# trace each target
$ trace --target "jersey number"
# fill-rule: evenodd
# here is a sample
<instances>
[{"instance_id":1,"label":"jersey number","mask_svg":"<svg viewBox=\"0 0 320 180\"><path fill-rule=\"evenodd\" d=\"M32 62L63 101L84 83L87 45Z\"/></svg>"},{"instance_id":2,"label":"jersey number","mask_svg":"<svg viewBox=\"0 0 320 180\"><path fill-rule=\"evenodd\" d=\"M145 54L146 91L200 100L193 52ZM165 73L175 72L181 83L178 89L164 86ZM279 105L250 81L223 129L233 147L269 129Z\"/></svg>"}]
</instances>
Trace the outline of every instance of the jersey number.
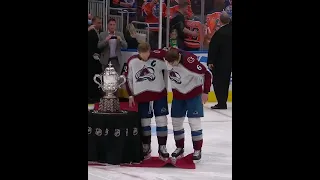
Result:
<instances>
[{"instance_id":1,"label":"jersey number","mask_svg":"<svg viewBox=\"0 0 320 180\"><path fill-rule=\"evenodd\" d=\"M202 69L203 68L199 65L197 65L197 68L200 72Z\"/></svg>"}]
</instances>

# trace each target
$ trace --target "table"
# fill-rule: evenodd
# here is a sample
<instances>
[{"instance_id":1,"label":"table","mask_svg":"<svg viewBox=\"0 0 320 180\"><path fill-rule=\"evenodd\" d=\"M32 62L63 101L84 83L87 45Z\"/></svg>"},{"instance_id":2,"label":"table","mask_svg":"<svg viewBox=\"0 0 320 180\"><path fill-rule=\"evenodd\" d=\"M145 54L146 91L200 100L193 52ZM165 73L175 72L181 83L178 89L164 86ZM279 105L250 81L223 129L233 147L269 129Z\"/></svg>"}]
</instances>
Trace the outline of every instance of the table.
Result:
<instances>
[{"instance_id":1,"label":"table","mask_svg":"<svg viewBox=\"0 0 320 180\"><path fill-rule=\"evenodd\" d=\"M140 136L141 132L141 123L139 114L135 112L126 111L126 113L118 114L97 114L90 111L88 113L88 161L94 162L105 163L116 165L123 163L137 163L143 160L142 148L142 144Z\"/></svg>"}]
</instances>

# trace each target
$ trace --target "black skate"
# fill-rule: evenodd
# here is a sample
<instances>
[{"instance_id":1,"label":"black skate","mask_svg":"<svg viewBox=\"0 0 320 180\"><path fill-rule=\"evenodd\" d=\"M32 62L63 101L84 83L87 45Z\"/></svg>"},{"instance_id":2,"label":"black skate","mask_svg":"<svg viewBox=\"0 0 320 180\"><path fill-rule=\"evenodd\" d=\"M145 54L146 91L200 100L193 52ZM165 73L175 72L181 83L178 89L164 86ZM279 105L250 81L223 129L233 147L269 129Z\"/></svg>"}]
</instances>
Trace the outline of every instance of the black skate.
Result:
<instances>
[{"instance_id":1,"label":"black skate","mask_svg":"<svg viewBox=\"0 0 320 180\"><path fill-rule=\"evenodd\" d=\"M193 154L193 159L194 163L196 163L200 161L201 159L201 150L195 150Z\"/></svg>"},{"instance_id":2,"label":"black skate","mask_svg":"<svg viewBox=\"0 0 320 180\"><path fill-rule=\"evenodd\" d=\"M150 144L143 144L143 152L144 160L151 158L151 149Z\"/></svg>"},{"instance_id":3,"label":"black skate","mask_svg":"<svg viewBox=\"0 0 320 180\"><path fill-rule=\"evenodd\" d=\"M169 157L169 153L167 152L166 145L160 145L159 148L158 152L159 154L159 159L164 160L162 161L167 161Z\"/></svg>"},{"instance_id":4,"label":"black skate","mask_svg":"<svg viewBox=\"0 0 320 180\"><path fill-rule=\"evenodd\" d=\"M175 164L177 159L183 158L184 156L183 152L184 154L184 149L182 148L176 148L176 150L171 154L172 158L171 159L173 164Z\"/></svg>"}]
</instances>

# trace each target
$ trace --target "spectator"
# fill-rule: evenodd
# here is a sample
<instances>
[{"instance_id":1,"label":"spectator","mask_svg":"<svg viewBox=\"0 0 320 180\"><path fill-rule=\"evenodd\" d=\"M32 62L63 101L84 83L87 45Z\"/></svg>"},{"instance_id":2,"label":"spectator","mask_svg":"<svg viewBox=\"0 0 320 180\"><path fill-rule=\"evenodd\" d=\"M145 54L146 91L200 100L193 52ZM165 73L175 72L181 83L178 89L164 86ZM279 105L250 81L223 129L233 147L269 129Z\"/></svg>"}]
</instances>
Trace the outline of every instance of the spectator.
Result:
<instances>
[{"instance_id":1,"label":"spectator","mask_svg":"<svg viewBox=\"0 0 320 180\"><path fill-rule=\"evenodd\" d=\"M225 5L225 1L227 0L215 0L214 3L214 7L212 13L215 12L219 12L223 11L223 10L226 6Z\"/></svg>"},{"instance_id":2,"label":"spectator","mask_svg":"<svg viewBox=\"0 0 320 180\"><path fill-rule=\"evenodd\" d=\"M226 6L225 10L228 14L230 17L231 19L232 17L232 0L227 0L226 2Z\"/></svg>"},{"instance_id":3,"label":"spectator","mask_svg":"<svg viewBox=\"0 0 320 180\"><path fill-rule=\"evenodd\" d=\"M170 34L170 38L169 43L170 47L177 48L178 48L177 37L178 35L176 29L174 29Z\"/></svg>"},{"instance_id":4,"label":"spectator","mask_svg":"<svg viewBox=\"0 0 320 180\"><path fill-rule=\"evenodd\" d=\"M136 20L136 9L134 9L136 6L136 0L113 0L111 1L110 2L110 14L113 15L122 16L123 18L123 29L120 30L124 32L128 21L129 22ZM120 23L119 21L118 23Z\"/></svg>"},{"instance_id":5,"label":"spectator","mask_svg":"<svg viewBox=\"0 0 320 180\"><path fill-rule=\"evenodd\" d=\"M204 46L208 46L210 42L211 39L215 33L216 32L224 25L225 25L221 19L221 14L224 13L225 15L223 18L226 18L226 13L230 16L227 17L228 21L224 21L225 22L229 22L229 21L231 18L232 17L228 14L229 13L224 11L222 12L217 12L210 14L207 15L206 26L206 33L204 39Z\"/></svg>"},{"instance_id":6,"label":"spectator","mask_svg":"<svg viewBox=\"0 0 320 180\"><path fill-rule=\"evenodd\" d=\"M134 7L136 3L135 4L135 0L120 0L119 4L120 2L119 6L120 4L120 7L125 8L133 8Z\"/></svg>"},{"instance_id":7,"label":"spectator","mask_svg":"<svg viewBox=\"0 0 320 180\"><path fill-rule=\"evenodd\" d=\"M102 22L100 17L95 17L93 18L92 19L92 23L93 24L88 27L88 78L87 76L88 84L88 103L93 103L98 101L100 97L100 90L98 89L98 85L94 83L93 78L95 74L100 74L101 72L101 65L99 61L94 58L94 54L99 53L99 48L98 50L97 46L99 39L99 29L101 29ZM88 18L89 20L89 15Z\"/></svg>"},{"instance_id":8,"label":"spectator","mask_svg":"<svg viewBox=\"0 0 320 180\"><path fill-rule=\"evenodd\" d=\"M147 3L143 0L138 0L137 3L137 10L136 12L137 20L141 22L145 22L145 19L143 11L144 5ZM141 25L137 25L137 27L141 28L138 26L143 26Z\"/></svg>"},{"instance_id":9,"label":"spectator","mask_svg":"<svg viewBox=\"0 0 320 180\"><path fill-rule=\"evenodd\" d=\"M110 0L110 7L113 8L119 8L120 6L120 0Z\"/></svg>"},{"instance_id":10,"label":"spectator","mask_svg":"<svg viewBox=\"0 0 320 180\"><path fill-rule=\"evenodd\" d=\"M109 19L107 23L107 25L108 31L100 33L99 38L98 48L101 50L101 56L100 61L102 65L102 67L103 71L107 66L108 68L108 63L111 62L117 73L120 74L120 69L123 64L124 63L119 61L123 60L121 58L121 48L127 48L127 43L122 32L119 32L115 31L116 27L116 23L115 19Z\"/></svg>"},{"instance_id":11,"label":"spectator","mask_svg":"<svg viewBox=\"0 0 320 180\"><path fill-rule=\"evenodd\" d=\"M186 52L187 51L197 51L200 49L201 45L202 37L204 33L203 32L204 28L200 20L194 16L192 20L186 20L185 23L185 27L190 30L198 32L197 36L189 35L190 34L185 35L184 42Z\"/></svg>"},{"instance_id":12,"label":"spectator","mask_svg":"<svg viewBox=\"0 0 320 180\"><path fill-rule=\"evenodd\" d=\"M183 3L184 0L171 0L170 3L170 17L172 18L174 15L179 9L179 3ZM185 14L186 14L186 18L188 19L192 19L194 15L194 14L191 7L191 0L187 0L186 2L188 3L188 8Z\"/></svg>"},{"instance_id":13,"label":"spectator","mask_svg":"<svg viewBox=\"0 0 320 180\"><path fill-rule=\"evenodd\" d=\"M218 103L217 105L211 107L211 109L227 109L227 103L229 88L230 80L232 69L232 24L230 21L230 16L226 12L222 12L220 19L223 25L213 36L211 40L209 45L208 56L208 61L207 61L209 69L212 71L213 77L213 84L214 90Z\"/></svg>"},{"instance_id":14,"label":"spectator","mask_svg":"<svg viewBox=\"0 0 320 180\"><path fill-rule=\"evenodd\" d=\"M180 0L179 3L177 12L170 22L170 30L172 33L173 29L175 29L177 30L178 36L177 40L178 42L178 47L181 49L185 50L185 46L184 42L186 35L197 36L198 36L198 32L196 31L192 31L187 28L186 29L185 20L185 16L188 10L188 6L189 6L188 2Z\"/></svg>"},{"instance_id":15,"label":"spectator","mask_svg":"<svg viewBox=\"0 0 320 180\"><path fill-rule=\"evenodd\" d=\"M89 27L92 23L92 16L89 12L88 17L88 25Z\"/></svg>"},{"instance_id":16,"label":"spectator","mask_svg":"<svg viewBox=\"0 0 320 180\"><path fill-rule=\"evenodd\" d=\"M136 0L120 0L120 5L122 8L126 8L126 10L127 10L129 14L126 14L125 12L124 17L125 17L124 20L124 27L126 27L126 22L131 22L137 20L137 9L135 9L136 7ZM127 19L129 16L129 20Z\"/></svg>"},{"instance_id":17,"label":"spectator","mask_svg":"<svg viewBox=\"0 0 320 180\"><path fill-rule=\"evenodd\" d=\"M110 3L110 7L115 8L133 8L136 4L135 0L111 0Z\"/></svg>"},{"instance_id":18,"label":"spectator","mask_svg":"<svg viewBox=\"0 0 320 180\"><path fill-rule=\"evenodd\" d=\"M164 2L164 0L147 0L144 4L142 8L143 10L143 14L145 17L145 22L148 23L149 23L150 28L149 35L149 39L152 39L152 41L150 41L151 48L154 49L158 49L158 37L159 29L160 3L159 1L162 1L163 13L162 12L163 22L163 26L165 23L166 9L166 5ZM166 32L162 31L163 35L162 37L165 38L165 33ZM164 40L164 38L162 42L166 42ZM163 30L165 29L164 27Z\"/></svg>"},{"instance_id":19,"label":"spectator","mask_svg":"<svg viewBox=\"0 0 320 180\"><path fill-rule=\"evenodd\" d=\"M126 40L128 45L128 49L137 49L138 46L140 42L138 41L140 41L137 36L138 36L135 28L133 24L131 23L129 23L126 28L126 30L124 36Z\"/></svg>"},{"instance_id":20,"label":"spectator","mask_svg":"<svg viewBox=\"0 0 320 180\"><path fill-rule=\"evenodd\" d=\"M206 18L206 27L204 41L204 46L208 46L212 37L217 30L223 25L220 20L221 12L213 12L215 13L208 14Z\"/></svg>"}]
</instances>

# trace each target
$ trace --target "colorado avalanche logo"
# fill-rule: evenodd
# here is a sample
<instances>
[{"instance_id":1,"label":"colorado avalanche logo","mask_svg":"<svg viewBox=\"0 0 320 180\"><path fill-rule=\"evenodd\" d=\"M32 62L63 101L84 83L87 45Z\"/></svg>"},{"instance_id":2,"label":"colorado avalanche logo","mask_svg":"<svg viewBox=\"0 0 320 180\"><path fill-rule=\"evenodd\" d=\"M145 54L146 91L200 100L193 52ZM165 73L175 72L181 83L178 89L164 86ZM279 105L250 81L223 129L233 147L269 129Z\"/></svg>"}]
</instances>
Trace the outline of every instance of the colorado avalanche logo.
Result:
<instances>
[{"instance_id":1,"label":"colorado avalanche logo","mask_svg":"<svg viewBox=\"0 0 320 180\"><path fill-rule=\"evenodd\" d=\"M150 81L154 81L156 77L155 78L154 69L150 67L143 66L143 68L136 73L135 77L137 82L145 81L146 80Z\"/></svg>"},{"instance_id":2,"label":"colorado avalanche logo","mask_svg":"<svg viewBox=\"0 0 320 180\"><path fill-rule=\"evenodd\" d=\"M181 84L182 82L181 81L181 77L178 72L177 72L172 69L173 70L169 70L169 76L170 80L176 83L177 84Z\"/></svg>"}]
</instances>

